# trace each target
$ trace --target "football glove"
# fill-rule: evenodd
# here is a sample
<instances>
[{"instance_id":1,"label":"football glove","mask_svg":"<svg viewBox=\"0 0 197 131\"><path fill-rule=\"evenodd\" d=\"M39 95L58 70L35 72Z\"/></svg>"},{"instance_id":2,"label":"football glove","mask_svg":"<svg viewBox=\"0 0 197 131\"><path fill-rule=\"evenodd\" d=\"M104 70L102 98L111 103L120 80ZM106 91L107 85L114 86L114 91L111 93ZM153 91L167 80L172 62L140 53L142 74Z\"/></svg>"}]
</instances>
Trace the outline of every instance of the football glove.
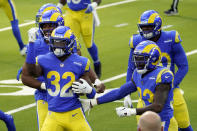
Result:
<instances>
[{"instance_id":1,"label":"football glove","mask_svg":"<svg viewBox=\"0 0 197 131\"><path fill-rule=\"evenodd\" d=\"M128 116L136 115L136 110L137 109L133 108L120 107L116 108L116 112L119 117L123 117Z\"/></svg>"},{"instance_id":2,"label":"football glove","mask_svg":"<svg viewBox=\"0 0 197 131\"><path fill-rule=\"evenodd\" d=\"M91 109L92 107L97 105L97 100L95 99L79 99L82 105L82 107L84 111L85 112Z\"/></svg>"},{"instance_id":3,"label":"football glove","mask_svg":"<svg viewBox=\"0 0 197 131\"><path fill-rule=\"evenodd\" d=\"M105 85L98 79L96 79L93 85L97 90L97 93L103 93L105 89Z\"/></svg>"},{"instance_id":4,"label":"football glove","mask_svg":"<svg viewBox=\"0 0 197 131\"><path fill-rule=\"evenodd\" d=\"M46 86L44 82L42 82L40 87L42 90L46 90Z\"/></svg>"},{"instance_id":5,"label":"football glove","mask_svg":"<svg viewBox=\"0 0 197 131\"><path fill-rule=\"evenodd\" d=\"M85 12L86 13L90 13L98 6L97 2L92 2L90 5L89 3Z\"/></svg>"},{"instance_id":6,"label":"football glove","mask_svg":"<svg viewBox=\"0 0 197 131\"><path fill-rule=\"evenodd\" d=\"M80 78L80 82L77 81L73 82L72 87L73 92L79 94L90 94L92 91L92 87L85 81L87 80L81 79Z\"/></svg>"},{"instance_id":7,"label":"football glove","mask_svg":"<svg viewBox=\"0 0 197 131\"><path fill-rule=\"evenodd\" d=\"M28 41L31 42L35 42L36 39L38 35L38 31L39 29L35 27L28 30Z\"/></svg>"},{"instance_id":8,"label":"football glove","mask_svg":"<svg viewBox=\"0 0 197 131\"><path fill-rule=\"evenodd\" d=\"M132 101L130 95L127 95L124 99L124 107L131 108L133 108Z\"/></svg>"}]
</instances>

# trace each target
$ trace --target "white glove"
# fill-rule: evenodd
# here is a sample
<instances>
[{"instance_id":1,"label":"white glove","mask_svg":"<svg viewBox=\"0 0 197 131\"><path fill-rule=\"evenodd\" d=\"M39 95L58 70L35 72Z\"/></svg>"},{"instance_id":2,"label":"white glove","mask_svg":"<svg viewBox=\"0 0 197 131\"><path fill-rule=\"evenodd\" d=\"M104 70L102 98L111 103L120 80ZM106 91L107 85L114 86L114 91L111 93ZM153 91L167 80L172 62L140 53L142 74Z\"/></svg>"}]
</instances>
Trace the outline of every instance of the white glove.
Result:
<instances>
[{"instance_id":1,"label":"white glove","mask_svg":"<svg viewBox=\"0 0 197 131\"><path fill-rule=\"evenodd\" d=\"M95 99L79 99L82 105L82 107L84 111L85 112L89 110L94 106L97 105L97 100Z\"/></svg>"},{"instance_id":2,"label":"white glove","mask_svg":"<svg viewBox=\"0 0 197 131\"><path fill-rule=\"evenodd\" d=\"M86 13L90 13L94 10L96 10L94 9L98 6L97 2L92 2L90 5L89 3L85 12Z\"/></svg>"},{"instance_id":3,"label":"white glove","mask_svg":"<svg viewBox=\"0 0 197 131\"><path fill-rule=\"evenodd\" d=\"M40 87L42 90L46 90L46 86L44 82L42 82Z\"/></svg>"},{"instance_id":4,"label":"white glove","mask_svg":"<svg viewBox=\"0 0 197 131\"><path fill-rule=\"evenodd\" d=\"M92 87L85 81L87 80L81 79L79 80L83 83L77 82L78 81L73 82L72 87L73 92L75 93L79 93L80 95L80 93L85 94L90 94L92 91Z\"/></svg>"},{"instance_id":5,"label":"white glove","mask_svg":"<svg viewBox=\"0 0 197 131\"><path fill-rule=\"evenodd\" d=\"M117 109L116 107L116 112L119 117L129 116L136 115L136 110L137 109L133 108L119 107Z\"/></svg>"},{"instance_id":6,"label":"white glove","mask_svg":"<svg viewBox=\"0 0 197 131\"><path fill-rule=\"evenodd\" d=\"M130 95L127 95L124 99L124 107L131 108L133 108L132 101Z\"/></svg>"},{"instance_id":7,"label":"white glove","mask_svg":"<svg viewBox=\"0 0 197 131\"><path fill-rule=\"evenodd\" d=\"M35 42L36 39L38 35L38 32L39 28L35 27L28 30L28 36L29 42Z\"/></svg>"}]
</instances>

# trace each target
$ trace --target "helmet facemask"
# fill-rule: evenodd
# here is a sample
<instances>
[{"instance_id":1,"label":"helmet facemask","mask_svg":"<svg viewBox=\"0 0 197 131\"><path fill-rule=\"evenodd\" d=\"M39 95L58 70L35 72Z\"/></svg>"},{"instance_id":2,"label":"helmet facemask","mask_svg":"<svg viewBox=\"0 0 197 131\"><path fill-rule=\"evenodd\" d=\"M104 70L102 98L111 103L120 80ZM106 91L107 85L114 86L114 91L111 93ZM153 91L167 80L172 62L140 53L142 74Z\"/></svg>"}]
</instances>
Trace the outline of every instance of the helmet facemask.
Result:
<instances>
[{"instance_id":1,"label":"helmet facemask","mask_svg":"<svg viewBox=\"0 0 197 131\"><path fill-rule=\"evenodd\" d=\"M149 55L147 54L142 54L134 53L133 58L133 60L137 69L137 71L139 74L143 74L147 72L147 66L149 62Z\"/></svg>"},{"instance_id":2,"label":"helmet facemask","mask_svg":"<svg viewBox=\"0 0 197 131\"><path fill-rule=\"evenodd\" d=\"M155 31L155 26L152 24L145 25L143 24L138 24L139 31L141 35L145 38L149 40L150 39L154 37L155 35L154 31L155 33L154 29Z\"/></svg>"},{"instance_id":3,"label":"helmet facemask","mask_svg":"<svg viewBox=\"0 0 197 131\"><path fill-rule=\"evenodd\" d=\"M75 40L71 40L71 41L67 39L58 39L52 38L50 39L51 47L50 45L52 52L53 50L53 52L57 57L61 57L65 55L68 55L72 53L72 48L75 42Z\"/></svg>"}]
</instances>

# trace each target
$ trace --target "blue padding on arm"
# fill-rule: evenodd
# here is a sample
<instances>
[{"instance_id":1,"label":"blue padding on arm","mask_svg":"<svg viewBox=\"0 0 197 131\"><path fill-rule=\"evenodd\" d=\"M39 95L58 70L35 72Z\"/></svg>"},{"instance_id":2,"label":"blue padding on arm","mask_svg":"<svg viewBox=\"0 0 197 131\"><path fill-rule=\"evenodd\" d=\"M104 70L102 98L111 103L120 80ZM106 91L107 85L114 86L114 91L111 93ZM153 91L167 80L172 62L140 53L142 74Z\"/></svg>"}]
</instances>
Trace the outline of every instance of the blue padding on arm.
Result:
<instances>
[{"instance_id":1,"label":"blue padding on arm","mask_svg":"<svg viewBox=\"0 0 197 131\"><path fill-rule=\"evenodd\" d=\"M94 87L91 93L86 95L88 99L93 99L96 93L96 91Z\"/></svg>"},{"instance_id":2,"label":"blue padding on arm","mask_svg":"<svg viewBox=\"0 0 197 131\"><path fill-rule=\"evenodd\" d=\"M98 104L102 104L105 103L110 102L121 99L122 98L131 93L136 91L137 89L133 83L134 82L130 81L126 83L119 88L117 89L115 89L104 95L98 98L97 97Z\"/></svg>"},{"instance_id":3,"label":"blue padding on arm","mask_svg":"<svg viewBox=\"0 0 197 131\"><path fill-rule=\"evenodd\" d=\"M173 47L174 59L175 63L178 68L177 72L175 73L174 80L174 87L177 87L183 79L187 73L188 71L188 64L187 57L185 53L183 48L179 42L178 44L174 44Z\"/></svg>"},{"instance_id":4,"label":"blue padding on arm","mask_svg":"<svg viewBox=\"0 0 197 131\"><path fill-rule=\"evenodd\" d=\"M132 60L133 54L133 50L131 47L130 54L128 62L128 66L127 73L126 82L130 81L132 77L133 72L135 68L135 65L133 61Z\"/></svg>"},{"instance_id":5,"label":"blue padding on arm","mask_svg":"<svg viewBox=\"0 0 197 131\"><path fill-rule=\"evenodd\" d=\"M36 63L35 54L34 47L34 43L29 43L29 45L26 59L26 63L31 64L35 64Z\"/></svg>"}]
</instances>

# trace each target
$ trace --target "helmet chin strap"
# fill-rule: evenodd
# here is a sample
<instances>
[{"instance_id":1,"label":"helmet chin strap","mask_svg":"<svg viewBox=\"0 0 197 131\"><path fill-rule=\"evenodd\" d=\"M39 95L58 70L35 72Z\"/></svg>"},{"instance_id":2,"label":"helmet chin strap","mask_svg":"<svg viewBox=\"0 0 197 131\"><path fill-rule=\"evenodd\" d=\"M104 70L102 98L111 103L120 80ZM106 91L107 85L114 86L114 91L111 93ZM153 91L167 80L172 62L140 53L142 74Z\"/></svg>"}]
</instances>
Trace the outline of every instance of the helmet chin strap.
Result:
<instances>
[{"instance_id":1,"label":"helmet chin strap","mask_svg":"<svg viewBox=\"0 0 197 131\"><path fill-rule=\"evenodd\" d=\"M149 32L151 33L143 33L143 35L146 39L150 39L153 38L154 34L153 36L153 32Z\"/></svg>"},{"instance_id":2,"label":"helmet chin strap","mask_svg":"<svg viewBox=\"0 0 197 131\"><path fill-rule=\"evenodd\" d=\"M147 72L147 69L143 69L141 70L137 70L138 73L142 75L143 74Z\"/></svg>"}]
</instances>

